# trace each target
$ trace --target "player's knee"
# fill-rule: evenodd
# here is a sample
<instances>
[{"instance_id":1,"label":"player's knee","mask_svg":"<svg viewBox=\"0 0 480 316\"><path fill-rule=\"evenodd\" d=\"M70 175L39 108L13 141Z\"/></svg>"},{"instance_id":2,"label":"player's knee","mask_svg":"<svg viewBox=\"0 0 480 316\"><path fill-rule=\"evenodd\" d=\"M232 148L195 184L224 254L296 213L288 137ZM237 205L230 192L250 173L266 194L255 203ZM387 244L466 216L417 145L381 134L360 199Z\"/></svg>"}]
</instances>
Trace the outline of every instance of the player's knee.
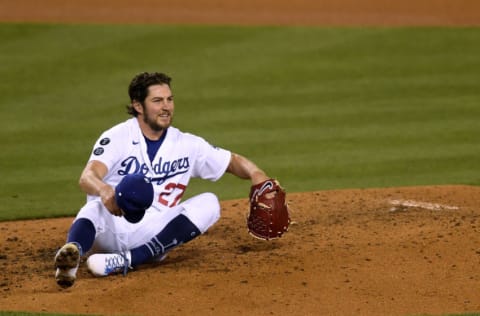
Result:
<instances>
[{"instance_id":1,"label":"player's knee","mask_svg":"<svg viewBox=\"0 0 480 316\"><path fill-rule=\"evenodd\" d=\"M202 233L208 230L220 217L220 204L218 198L212 193L204 193L194 197L185 203L184 208L183 214L189 218L198 228Z\"/></svg>"},{"instance_id":2,"label":"player's knee","mask_svg":"<svg viewBox=\"0 0 480 316\"><path fill-rule=\"evenodd\" d=\"M218 220L220 216L220 203L216 195L212 193L208 192L201 195L204 200L205 200L205 204L209 206L209 211L212 215L214 217Z\"/></svg>"},{"instance_id":3,"label":"player's knee","mask_svg":"<svg viewBox=\"0 0 480 316\"><path fill-rule=\"evenodd\" d=\"M102 203L98 200L94 200L86 203L80 210L77 214L76 219L84 218L90 221L96 225L104 224L102 223L104 222L103 218L105 214Z\"/></svg>"},{"instance_id":4,"label":"player's knee","mask_svg":"<svg viewBox=\"0 0 480 316\"><path fill-rule=\"evenodd\" d=\"M202 200L201 206L202 205L204 206L201 211L202 215L201 227L199 227L200 231L203 233L209 229L215 222L217 222L220 217L220 203L216 195L212 193L204 193L199 196Z\"/></svg>"}]
</instances>

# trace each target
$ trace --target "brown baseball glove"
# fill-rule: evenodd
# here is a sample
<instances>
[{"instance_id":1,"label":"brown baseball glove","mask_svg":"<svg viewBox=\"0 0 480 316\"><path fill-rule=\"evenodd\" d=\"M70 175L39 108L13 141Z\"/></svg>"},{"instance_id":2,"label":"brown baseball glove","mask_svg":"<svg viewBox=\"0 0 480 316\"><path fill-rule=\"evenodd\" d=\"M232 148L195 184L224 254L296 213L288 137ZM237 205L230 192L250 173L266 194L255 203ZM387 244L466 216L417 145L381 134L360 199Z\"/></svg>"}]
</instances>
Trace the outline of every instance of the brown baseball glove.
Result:
<instances>
[{"instance_id":1,"label":"brown baseball glove","mask_svg":"<svg viewBox=\"0 0 480 316\"><path fill-rule=\"evenodd\" d=\"M252 235L260 239L267 240L278 238L282 236L288 229L290 222L290 218L287 204L285 200L286 196L286 192L280 185L278 181L274 179L270 179L251 187L249 198L250 198L250 209L247 220L248 231Z\"/></svg>"}]
</instances>

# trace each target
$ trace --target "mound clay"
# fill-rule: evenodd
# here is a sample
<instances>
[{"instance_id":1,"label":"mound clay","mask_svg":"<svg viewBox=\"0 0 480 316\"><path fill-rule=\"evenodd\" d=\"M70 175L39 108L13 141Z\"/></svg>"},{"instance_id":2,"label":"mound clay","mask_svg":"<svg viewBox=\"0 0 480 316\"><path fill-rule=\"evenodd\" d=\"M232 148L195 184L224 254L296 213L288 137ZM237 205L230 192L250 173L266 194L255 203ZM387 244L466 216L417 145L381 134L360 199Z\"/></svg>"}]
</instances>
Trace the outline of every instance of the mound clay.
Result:
<instances>
[{"instance_id":1,"label":"mound clay","mask_svg":"<svg viewBox=\"0 0 480 316\"><path fill-rule=\"evenodd\" d=\"M70 289L59 289L54 280L53 256L63 243L72 218L8 222L0 222L0 310L91 314L154 315L392 315L439 314L480 311L480 253L479 216L480 188L469 186L434 186L401 188L327 191L288 194L293 223L282 239L266 242L255 239L247 234L245 219L247 207L247 199L222 202L223 216L207 234L175 250L161 263L146 265L124 277L120 275L95 279L81 266L76 284ZM480 2L464 0L454 1L355 1L267 1L147 1L47 1L20 0L16 1L0 1L0 21L8 21L170 23L392 25L479 25Z\"/></svg>"},{"instance_id":2,"label":"mound clay","mask_svg":"<svg viewBox=\"0 0 480 316\"><path fill-rule=\"evenodd\" d=\"M247 200L223 201L223 217L207 234L174 250L163 263L146 265L124 277L120 275L95 279L81 266L76 284L68 290L59 289L54 280L53 257L58 247L62 245L72 218L9 222L0 223L0 265L2 270L0 306L5 310L40 311L91 314L158 315L408 315L424 313L437 314L480 310L480 271L480 211L480 188L468 186L437 186L383 189L324 191L289 195L293 222L289 231L281 239L265 242L248 236L245 226Z\"/></svg>"}]
</instances>

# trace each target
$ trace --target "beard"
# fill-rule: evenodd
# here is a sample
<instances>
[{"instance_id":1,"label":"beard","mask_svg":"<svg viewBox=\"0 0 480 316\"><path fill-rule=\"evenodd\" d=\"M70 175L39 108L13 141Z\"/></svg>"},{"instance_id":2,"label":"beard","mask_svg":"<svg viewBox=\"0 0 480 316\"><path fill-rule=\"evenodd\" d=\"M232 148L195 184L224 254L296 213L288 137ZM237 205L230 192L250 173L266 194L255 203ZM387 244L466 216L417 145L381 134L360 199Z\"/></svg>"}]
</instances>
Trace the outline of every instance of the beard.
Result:
<instances>
[{"instance_id":1,"label":"beard","mask_svg":"<svg viewBox=\"0 0 480 316\"><path fill-rule=\"evenodd\" d=\"M172 121L172 117L170 115L170 122L169 124L165 124L163 125L159 124L155 118L153 118L146 113L144 113L143 121L153 130L159 132L164 130L168 128L170 125Z\"/></svg>"}]
</instances>

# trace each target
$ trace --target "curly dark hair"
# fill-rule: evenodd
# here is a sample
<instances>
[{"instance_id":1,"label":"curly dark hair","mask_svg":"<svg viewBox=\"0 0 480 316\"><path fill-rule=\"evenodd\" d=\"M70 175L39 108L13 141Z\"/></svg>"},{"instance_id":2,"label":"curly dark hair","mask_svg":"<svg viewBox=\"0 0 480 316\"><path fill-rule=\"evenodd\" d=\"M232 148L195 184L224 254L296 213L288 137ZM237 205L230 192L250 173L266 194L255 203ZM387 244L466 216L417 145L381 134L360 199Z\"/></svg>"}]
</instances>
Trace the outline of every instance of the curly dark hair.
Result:
<instances>
[{"instance_id":1,"label":"curly dark hair","mask_svg":"<svg viewBox=\"0 0 480 316\"><path fill-rule=\"evenodd\" d=\"M128 92L131 100L131 104L127 105L127 113L135 117L139 114L134 108L132 104L135 100L144 106L144 101L148 94L148 88L152 85L161 84L159 85L165 84L170 87L170 83L172 79L167 75L163 73L154 72L152 73L144 72L135 76L132 80L129 86Z\"/></svg>"}]
</instances>

